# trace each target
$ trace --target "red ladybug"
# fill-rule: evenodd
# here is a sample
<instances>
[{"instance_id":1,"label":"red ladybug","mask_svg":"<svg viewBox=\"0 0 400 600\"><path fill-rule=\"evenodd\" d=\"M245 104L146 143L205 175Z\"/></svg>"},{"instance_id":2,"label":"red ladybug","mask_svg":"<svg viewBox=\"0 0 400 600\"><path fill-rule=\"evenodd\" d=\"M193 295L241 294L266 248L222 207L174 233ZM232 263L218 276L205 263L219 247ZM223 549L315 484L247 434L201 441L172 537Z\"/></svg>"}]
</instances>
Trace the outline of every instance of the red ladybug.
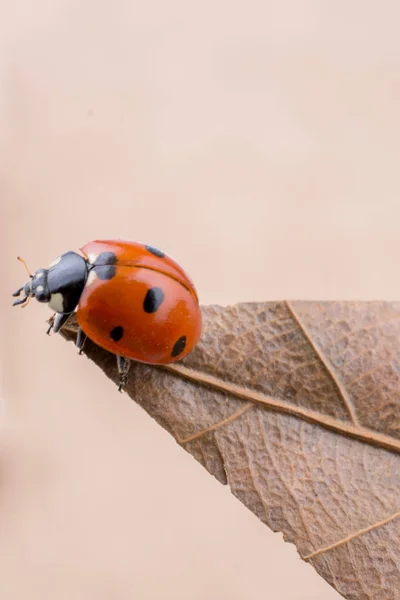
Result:
<instances>
[{"instance_id":1,"label":"red ladybug","mask_svg":"<svg viewBox=\"0 0 400 600\"><path fill-rule=\"evenodd\" d=\"M191 352L200 338L202 321L198 298L193 282L176 262L155 247L138 243L106 240L90 242L77 252L70 251L60 256L45 269L37 270L27 283L16 291L12 296L18 296L23 292L24 296L13 303L26 305L33 296L40 302L47 303L56 313L48 331L58 332L75 311L79 327L76 343L81 352L87 337L104 349L116 355L120 377L119 390L125 385L130 364L130 359L147 364L168 364L179 360Z\"/></svg>"}]
</instances>

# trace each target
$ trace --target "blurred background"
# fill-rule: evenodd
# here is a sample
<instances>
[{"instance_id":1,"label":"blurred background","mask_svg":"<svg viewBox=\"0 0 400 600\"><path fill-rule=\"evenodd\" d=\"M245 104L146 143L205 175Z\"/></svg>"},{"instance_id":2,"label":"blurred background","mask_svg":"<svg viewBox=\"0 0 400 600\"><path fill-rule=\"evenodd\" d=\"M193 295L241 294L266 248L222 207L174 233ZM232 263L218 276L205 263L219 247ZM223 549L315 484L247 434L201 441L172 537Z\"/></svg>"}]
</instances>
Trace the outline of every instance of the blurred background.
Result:
<instances>
[{"instance_id":1,"label":"blurred background","mask_svg":"<svg viewBox=\"0 0 400 600\"><path fill-rule=\"evenodd\" d=\"M223 0L151 2L87 0L2 2L0 41L0 184L3 268L2 299L2 430L0 446L0 595L8 599L78 599L303 600L340 598L281 538L267 529L143 412L123 395L90 363L60 338L45 336L48 308L34 302L25 310L11 309L11 293L27 279L17 255L23 256L32 270L46 266L56 255L97 238L116 238L142 241L159 246L179 261L195 281L202 303L232 304L241 301L286 299L399 299L400 91L399 2L301 0L230 2Z\"/></svg>"}]
</instances>

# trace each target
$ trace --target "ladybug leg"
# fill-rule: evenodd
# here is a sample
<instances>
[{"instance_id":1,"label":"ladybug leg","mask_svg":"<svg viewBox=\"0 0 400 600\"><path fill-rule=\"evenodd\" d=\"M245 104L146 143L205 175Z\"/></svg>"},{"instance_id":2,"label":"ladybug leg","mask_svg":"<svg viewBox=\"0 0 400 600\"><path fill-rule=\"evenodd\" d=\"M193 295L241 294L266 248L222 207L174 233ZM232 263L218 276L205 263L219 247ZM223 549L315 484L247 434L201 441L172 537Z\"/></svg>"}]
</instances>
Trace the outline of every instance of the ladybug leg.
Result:
<instances>
[{"instance_id":1,"label":"ladybug leg","mask_svg":"<svg viewBox=\"0 0 400 600\"><path fill-rule=\"evenodd\" d=\"M125 386L127 382L128 377L127 377L130 366L130 361L128 358L118 355L117 356L117 364L119 375L119 384L118 391L122 392L122 390Z\"/></svg>"},{"instance_id":2,"label":"ladybug leg","mask_svg":"<svg viewBox=\"0 0 400 600\"><path fill-rule=\"evenodd\" d=\"M58 333L60 330L65 324L71 315L73 313L55 313L54 317L51 320L49 327L46 334L50 335L50 332L53 331L53 333Z\"/></svg>"},{"instance_id":3,"label":"ladybug leg","mask_svg":"<svg viewBox=\"0 0 400 600\"><path fill-rule=\"evenodd\" d=\"M56 315L56 313L52 313L54 314L47 320L47 322L49 325L49 326L46 332L47 336L48 334L49 336L52 329L54 324L54 320Z\"/></svg>"},{"instance_id":4,"label":"ladybug leg","mask_svg":"<svg viewBox=\"0 0 400 600\"><path fill-rule=\"evenodd\" d=\"M80 356L83 352L84 345L86 341L87 337L86 335L81 328L79 328L77 333L76 342L75 342L77 347L79 350L79 351Z\"/></svg>"}]
</instances>

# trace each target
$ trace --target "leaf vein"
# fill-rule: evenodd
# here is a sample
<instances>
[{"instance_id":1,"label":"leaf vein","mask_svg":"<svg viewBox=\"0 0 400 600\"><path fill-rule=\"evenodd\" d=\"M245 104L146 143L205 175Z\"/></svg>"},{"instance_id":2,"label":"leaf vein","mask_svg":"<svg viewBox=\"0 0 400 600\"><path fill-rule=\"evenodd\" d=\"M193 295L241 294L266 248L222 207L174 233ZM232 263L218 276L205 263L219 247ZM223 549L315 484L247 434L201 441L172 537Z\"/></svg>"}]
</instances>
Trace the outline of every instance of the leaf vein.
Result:
<instances>
[{"instance_id":1,"label":"leaf vein","mask_svg":"<svg viewBox=\"0 0 400 600\"><path fill-rule=\"evenodd\" d=\"M304 561L308 561L323 553L331 551L353 540L374 530L384 526L395 520L400 517L400 511L397 511L388 517L367 527L361 529L332 544L321 548L303 557Z\"/></svg>"},{"instance_id":2,"label":"leaf vein","mask_svg":"<svg viewBox=\"0 0 400 600\"><path fill-rule=\"evenodd\" d=\"M328 373L336 387L348 411L352 421L355 426L359 426L359 421L352 402L345 390L338 377L312 338L307 330L307 329L289 301L286 301L287 307L294 320L298 325L301 330L313 349L320 361Z\"/></svg>"},{"instance_id":3,"label":"leaf vein","mask_svg":"<svg viewBox=\"0 0 400 600\"><path fill-rule=\"evenodd\" d=\"M216 430L224 426L233 422L255 405L251 401L242 406L236 411L231 415L212 425L183 439L179 439L177 440L180 445L184 445L206 435L208 433Z\"/></svg>"}]
</instances>

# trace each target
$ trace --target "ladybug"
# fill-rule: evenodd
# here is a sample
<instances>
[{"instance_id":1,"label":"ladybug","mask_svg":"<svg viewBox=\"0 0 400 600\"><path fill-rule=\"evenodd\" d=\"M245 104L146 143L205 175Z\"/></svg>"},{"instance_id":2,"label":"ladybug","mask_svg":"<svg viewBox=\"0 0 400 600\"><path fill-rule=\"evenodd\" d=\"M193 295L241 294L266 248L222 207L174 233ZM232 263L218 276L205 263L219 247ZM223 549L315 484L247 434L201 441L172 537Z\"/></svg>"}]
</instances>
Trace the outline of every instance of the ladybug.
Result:
<instances>
[{"instance_id":1,"label":"ladybug","mask_svg":"<svg viewBox=\"0 0 400 600\"><path fill-rule=\"evenodd\" d=\"M25 266L31 279L14 293L13 297L19 297L23 291L23 297L15 301L14 305L26 306L32 296L42 303L47 303L55 313L47 333L60 331L74 312L79 326L76 343L81 353L87 337L104 349L116 355L119 375L119 391L125 386L131 360L153 365L164 365L180 360L192 351L201 336L202 319L197 292L191 279L175 261L160 250L152 246L134 242L106 240L89 242L78 251L68 251L57 258L45 269L38 269L33 276Z\"/></svg>"}]
</instances>

